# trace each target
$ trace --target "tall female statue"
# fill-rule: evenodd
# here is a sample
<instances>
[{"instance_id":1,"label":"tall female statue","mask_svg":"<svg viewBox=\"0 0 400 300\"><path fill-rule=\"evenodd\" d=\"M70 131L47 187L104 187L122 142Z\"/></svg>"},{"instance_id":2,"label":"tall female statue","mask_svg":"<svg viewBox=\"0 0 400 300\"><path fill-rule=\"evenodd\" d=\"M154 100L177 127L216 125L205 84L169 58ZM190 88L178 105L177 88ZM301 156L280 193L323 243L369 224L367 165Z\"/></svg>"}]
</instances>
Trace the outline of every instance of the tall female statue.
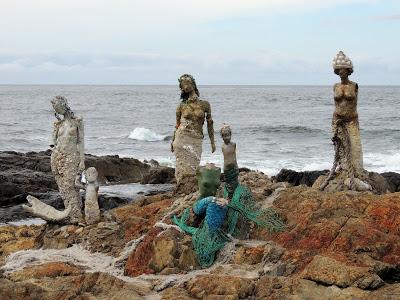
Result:
<instances>
[{"instance_id":1,"label":"tall female statue","mask_svg":"<svg viewBox=\"0 0 400 300\"><path fill-rule=\"evenodd\" d=\"M50 145L53 149L51 156L51 169L57 183L61 197L64 203L65 211L59 211L43 203L32 196L28 196L28 202L33 206L24 206L24 208L33 214L50 221L60 221L68 218L69 223L77 223L82 220L82 205L79 193L80 177L85 168L84 157L84 135L82 118L76 117L70 108L65 97L61 96L57 96L51 101L57 120L54 124L53 133Z\"/></svg>"},{"instance_id":2,"label":"tall female statue","mask_svg":"<svg viewBox=\"0 0 400 300\"><path fill-rule=\"evenodd\" d=\"M199 166L201 158L203 134L203 125L205 120L207 120L207 127L213 154L215 151L215 147L213 123L209 101L199 100L199 92L196 85L195 79L190 74L184 74L179 79L179 86L181 90L181 102L177 108L176 113L176 129L174 134L174 138L171 144L171 151L175 153L176 159L176 164L175 175L178 186L183 178L190 176L194 177Z\"/></svg>"},{"instance_id":3,"label":"tall female statue","mask_svg":"<svg viewBox=\"0 0 400 300\"><path fill-rule=\"evenodd\" d=\"M350 81L348 77L353 73L353 66L351 61L341 50L333 60L333 65L334 73L340 76L341 82L334 85L333 89L334 95L335 109L332 121L332 127L333 135L332 140L335 146L335 154L334 163L330 173L323 184L320 187L321 190L325 189L333 178L339 177L341 182L336 182L335 187L340 190L344 189L357 190L370 190L372 186L367 182L368 174L363 167L363 156L361 143L357 109L358 86L357 83Z\"/></svg>"}]
</instances>

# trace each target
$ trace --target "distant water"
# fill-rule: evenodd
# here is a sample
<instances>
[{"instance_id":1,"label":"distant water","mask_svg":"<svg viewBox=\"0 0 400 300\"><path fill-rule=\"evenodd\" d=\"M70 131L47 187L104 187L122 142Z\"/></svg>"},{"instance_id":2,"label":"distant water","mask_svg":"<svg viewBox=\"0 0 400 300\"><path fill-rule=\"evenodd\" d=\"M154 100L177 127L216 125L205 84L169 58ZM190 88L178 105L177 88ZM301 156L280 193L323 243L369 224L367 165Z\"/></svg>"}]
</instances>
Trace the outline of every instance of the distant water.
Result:
<instances>
[{"instance_id":1,"label":"distant water","mask_svg":"<svg viewBox=\"0 0 400 300\"><path fill-rule=\"evenodd\" d=\"M84 116L85 132L85 152L99 155L108 154L117 154L142 159L155 159L164 164L174 166L174 157L170 150L170 141L175 122L175 109L179 102L179 90L177 86L4 86L0 87L0 150L11 150L24 152L46 150L54 119L50 102L51 97L59 94L67 96L71 107L77 116ZM203 143L203 162L214 162L221 166L222 158L220 148L222 140L219 136L219 129L223 122L231 124L233 131L233 139L237 144L239 165L263 171L270 175L275 174L282 168L289 168L297 170L313 170L330 168L333 157L333 148L330 141L331 130L330 125L334 108L332 87L328 86L199 86L201 98L211 102L218 152L211 154L208 138ZM400 86L360 86L358 108L364 156L364 164L367 169L380 172L387 171L400 172L400 117L398 112L400 107Z\"/></svg>"}]
</instances>

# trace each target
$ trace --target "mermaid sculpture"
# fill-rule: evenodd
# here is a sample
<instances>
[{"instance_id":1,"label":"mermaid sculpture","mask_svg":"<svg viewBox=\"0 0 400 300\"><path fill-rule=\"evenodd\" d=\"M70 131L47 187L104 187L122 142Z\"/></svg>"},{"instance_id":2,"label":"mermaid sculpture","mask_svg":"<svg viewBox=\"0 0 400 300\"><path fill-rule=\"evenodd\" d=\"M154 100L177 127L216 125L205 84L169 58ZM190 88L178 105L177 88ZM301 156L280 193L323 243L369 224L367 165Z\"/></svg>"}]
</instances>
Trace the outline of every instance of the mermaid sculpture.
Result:
<instances>
[{"instance_id":1,"label":"mermaid sculpture","mask_svg":"<svg viewBox=\"0 0 400 300\"><path fill-rule=\"evenodd\" d=\"M223 145L224 161L224 171L229 171L225 176L224 198L219 198L215 197L220 183L220 169L215 167L213 164L208 164L199 170L197 174L199 191L200 196L193 206L193 213L204 220L199 227L194 227L186 224L190 213L190 208L186 209L180 218L173 216L173 222L186 232L192 235L192 241L196 255L200 265L207 268L213 264L217 252L230 240L230 236L239 236L239 225L248 220L255 222L258 225L266 228L271 232L283 230L284 225L278 214L271 208L261 211L256 209L252 193L246 188L238 183L238 170L236 160L236 145L230 141L231 132L229 126L224 126L221 130L221 135L224 137L225 147Z\"/></svg>"},{"instance_id":2,"label":"mermaid sculpture","mask_svg":"<svg viewBox=\"0 0 400 300\"><path fill-rule=\"evenodd\" d=\"M199 92L196 85L195 79L190 74L184 74L179 79L179 86L181 90L181 97L182 101L177 108L176 113L176 128L171 146L171 151L175 153L176 159L176 164L175 175L178 187L184 177L193 177L195 176L200 163L202 151L203 129L204 120L207 120L207 128L211 144L212 152L215 152L215 147L213 123L211 112L211 107L209 102L199 99Z\"/></svg>"},{"instance_id":3,"label":"mermaid sculpture","mask_svg":"<svg viewBox=\"0 0 400 300\"><path fill-rule=\"evenodd\" d=\"M319 188L322 190L326 189L331 190L353 190L362 191L373 189L368 181L368 173L363 167L363 156L361 143L357 109L358 87L357 83L351 81L347 78L353 73L353 65L350 59L341 51L340 51L333 60L333 67L335 74L339 75L341 82L335 84L333 88L335 104L335 109L332 121L332 129L333 135L332 139L335 149L335 154L333 166L329 174Z\"/></svg>"},{"instance_id":4,"label":"mermaid sculpture","mask_svg":"<svg viewBox=\"0 0 400 300\"><path fill-rule=\"evenodd\" d=\"M70 108L65 97L61 96L56 96L51 102L54 109L57 120L54 124L54 129L50 145L53 149L51 156L51 169L57 183L62 200L63 199L65 210L59 211L30 195L26 198L31 206L23 205L23 208L34 215L38 216L48 221L72 223L78 223L82 221L82 205L79 193L79 184L81 175L85 168L84 157L84 135L82 118L76 117Z\"/></svg>"}]
</instances>

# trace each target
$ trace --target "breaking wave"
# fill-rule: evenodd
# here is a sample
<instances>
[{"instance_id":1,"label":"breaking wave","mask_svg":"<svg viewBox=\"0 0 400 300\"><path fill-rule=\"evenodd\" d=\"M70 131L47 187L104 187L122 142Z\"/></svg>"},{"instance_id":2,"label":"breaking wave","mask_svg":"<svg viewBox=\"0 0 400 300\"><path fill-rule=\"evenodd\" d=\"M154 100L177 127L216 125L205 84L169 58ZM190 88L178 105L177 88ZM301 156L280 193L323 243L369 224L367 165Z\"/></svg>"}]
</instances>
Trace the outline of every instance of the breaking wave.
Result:
<instances>
[{"instance_id":1,"label":"breaking wave","mask_svg":"<svg viewBox=\"0 0 400 300\"><path fill-rule=\"evenodd\" d=\"M149 141L147 142L162 141L169 140L171 136L166 135L162 135L152 131L151 130L146 128L138 127L133 130L128 137L128 138L140 141Z\"/></svg>"}]
</instances>

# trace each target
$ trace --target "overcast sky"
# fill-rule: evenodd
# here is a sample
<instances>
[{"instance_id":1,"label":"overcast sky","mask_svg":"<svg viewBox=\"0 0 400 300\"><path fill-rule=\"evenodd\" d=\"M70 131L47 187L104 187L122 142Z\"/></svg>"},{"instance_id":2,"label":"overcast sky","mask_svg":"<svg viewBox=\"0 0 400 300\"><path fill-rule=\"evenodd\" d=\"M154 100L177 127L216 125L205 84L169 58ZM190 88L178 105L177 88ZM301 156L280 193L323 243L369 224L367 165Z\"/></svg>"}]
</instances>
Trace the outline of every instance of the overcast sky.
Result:
<instances>
[{"instance_id":1,"label":"overcast sky","mask_svg":"<svg viewBox=\"0 0 400 300\"><path fill-rule=\"evenodd\" d=\"M175 84L182 73L192 73L200 84L331 84L337 80L332 70L331 63L334 55L342 49L353 61L354 69L353 80L363 84L400 84L400 0L197 0L34 0L0 0L0 84Z\"/></svg>"}]
</instances>

